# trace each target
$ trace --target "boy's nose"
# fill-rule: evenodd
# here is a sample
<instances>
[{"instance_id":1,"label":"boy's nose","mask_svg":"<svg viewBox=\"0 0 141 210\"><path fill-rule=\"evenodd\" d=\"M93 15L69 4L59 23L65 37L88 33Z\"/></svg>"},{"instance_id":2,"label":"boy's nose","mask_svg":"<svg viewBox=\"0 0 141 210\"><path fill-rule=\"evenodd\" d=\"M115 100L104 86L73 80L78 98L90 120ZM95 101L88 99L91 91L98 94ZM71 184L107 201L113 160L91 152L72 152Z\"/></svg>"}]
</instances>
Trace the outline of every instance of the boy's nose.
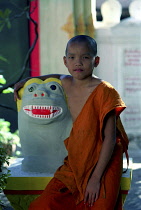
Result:
<instances>
[{"instance_id":1,"label":"boy's nose","mask_svg":"<svg viewBox=\"0 0 141 210\"><path fill-rule=\"evenodd\" d=\"M77 59L75 63L76 66L81 66L82 64L82 63L81 59Z\"/></svg>"}]
</instances>

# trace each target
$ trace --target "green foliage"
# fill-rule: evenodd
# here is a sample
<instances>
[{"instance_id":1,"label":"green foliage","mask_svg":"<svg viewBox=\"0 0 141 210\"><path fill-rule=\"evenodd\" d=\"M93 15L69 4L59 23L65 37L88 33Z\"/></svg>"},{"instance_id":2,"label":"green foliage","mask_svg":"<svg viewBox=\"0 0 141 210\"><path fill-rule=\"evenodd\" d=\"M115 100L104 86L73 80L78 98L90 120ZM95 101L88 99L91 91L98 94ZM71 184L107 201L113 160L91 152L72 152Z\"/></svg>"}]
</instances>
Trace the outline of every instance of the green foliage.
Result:
<instances>
[{"instance_id":1,"label":"green foliage","mask_svg":"<svg viewBox=\"0 0 141 210\"><path fill-rule=\"evenodd\" d=\"M3 77L3 75L0 75L0 88L4 86L2 86L3 84L6 84L6 81L5 78ZM11 93L14 92L13 88L9 87L8 88L2 91L2 93L7 94L7 93ZM1 85L2 84L2 85Z\"/></svg>"},{"instance_id":2,"label":"green foliage","mask_svg":"<svg viewBox=\"0 0 141 210\"><path fill-rule=\"evenodd\" d=\"M2 76L4 75L0 75L0 88L3 87L2 85L6 84L6 81L4 77ZM14 88L10 88L10 87L6 89L1 92L5 94L14 92L13 89ZM8 64L8 60L4 57L1 55L0 56L0 61L7 62Z\"/></svg>"},{"instance_id":3,"label":"green foliage","mask_svg":"<svg viewBox=\"0 0 141 210\"><path fill-rule=\"evenodd\" d=\"M1 55L0 56L0 60L4 62L7 62L8 64L8 60L4 57Z\"/></svg>"},{"instance_id":4,"label":"green foliage","mask_svg":"<svg viewBox=\"0 0 141 210\"><path fill-rule=\"evenodd\" d=\"M2 164L5 163L8 165L9 165L9 161L10 157L8 156L7 155L7 154L1 143L0 144L0 162L1 164L0 165L4 165ZM0 189L1 189L1 188L0 187Z\"/></svg>"},{"instance_id":5,"label":"green foliage","mask_svg":"<svg viewBox=\"0 0 141 210\"><path fill-rule=\"evenodd\" d=\"M18 131L14 132L16 133L11 133L10 128L10 122L3 120L5 119L0 119L0 142L4 144L11 144L9 145L16 144L18 146L20 146L20 140L18 135Z\"/></svg>"},{"instance_id":6,"label":"green foliage","mask_svg":"<svg viewBox=\"0 0 141 210\"><path fill-rule=\"evenodd\" d=\"M7 167L9 164L10 155L12 154L12 150L11 152L10 150L11 154L9 155L8 156L9 149L10 148L6 147L10 145L12 149L12 145L14 144L20 147L21 147L20 142L19 136L18 135L18 131L14 132L16 133L11 133L10 130L10 122L3 120L5 119L0 119L0 194L4 188L5 189L7 182L7 180L10 175L10 170L7 169ZM2 205L2 201L0 199L0 206Z\"/></svg>"},{"instance_id":7,"label":"green foliage","mask_svg":"<svg viewBox=\"0 0 141 210\"><path fill-rule=\"evenodd\" d=\"M9 87L8 88L2 91L2 93L7 94L7 93L11 93L12 92L13 93L14 92L13 88Z\"/></svg>"},{"instance_id":8,"label":"green foliage","mask_svg":"<svg viewBox=\"0 0 141 210\"><path fill-rule=\"evenodd\" d=\"M10 158L7 154L7 150L2 146L5 144L12 144L16 136L10 132L10 127L9 129L10 124L11 123L4 120L5 119L0 119L0 194L4 188L5 189L7 181L7 179L10 175L10 170L8 170L6 166L10 165L9 164L9 160ZM10 21L9 20L9 16L11 12L9 9L6 9L4 12L0 10L0 32L1 32L5 25L9 28L11 27ZM2 85L6 84L6 81L2 74L1 76L0 74L0 87L2 87ZM8 64L8 60L4 57L1 54L0 57L0 61L7 62ZM10 93L11 91L8 87L7 89L2 92L4 93ZM0 200L0 207L2 204L2 200Z\"/></svg>"},{"instance_id":9,"label":"green foliage","mask_svg":"<svg viewBox=\"0 0 141 210\"><path fill-rule=\"evenodd\" d=\"M6 81L4 77L2 76L4 75L0 75L0 84L6 84Z\"/></svg>"},{"instance_id":10,"label":"green foliage","mask_svg":"<svg viewBox=\"0 0 141 210\"><path fill-rule=\"evenodd\" d=\"M11 158L7 155L7 151L6 148L2 145L11 145L15 144L20 147L20 142L17 130L15 133L11 133L10 130L10 122L3 120L5 119L0 119L0 192L4 189L6 185L7 179L10 175L10 171L7 169L7 165L9 165L9 158ZM0 9L0 33L6 26L9 30L11 28L11 24L14 19L21 16L26 14L29 10L29 6L27 6L21 13L16 15L12 17L11 16L12 11L8 8L7 8L4 10ZM6 81L2 74L1 76L0 74L0 88L4 88L4 86L6 83ZM4 62L8 63L7 57L6 59L2 54L2 52L0 52L0 62ZM5 88L2 93L4 93L4 94L13 92L13 89L11 88ZM0 210L2 202L0 199ZM11 1L13 5L15 4ZM35 0L31 0L29 1L33 1ZM19 152L20 154L19 150L17 153Z\"/></svg>"},{"instance_id":11,"label":"green foliage","mask_svg":"<svg viewBox=\"0 0 141 210\"><path fill-rule=\"evenodd\" d=\"M7 26L8 29L12 28L11 27L10 18L11 10L7 8L3 11L1 9L0 12L0 33L2 31L5 26Z\"/></svg>"},{"instance_id":12,"label":"green foliage","mask_svg":"<svg viewBox=\"0 0 141 210\"><path fill-rule=\"evenodd\" d=\"M3 147L0 141L0 194L4 188L5 189L7 182L7 180L10 175L10 170L7 169L6 165L9 165L9 161L10 157L8 156L7 155L6 151ZM2 200L0 200L0 205L2 204Z\"/></svg>"}]
</instances>

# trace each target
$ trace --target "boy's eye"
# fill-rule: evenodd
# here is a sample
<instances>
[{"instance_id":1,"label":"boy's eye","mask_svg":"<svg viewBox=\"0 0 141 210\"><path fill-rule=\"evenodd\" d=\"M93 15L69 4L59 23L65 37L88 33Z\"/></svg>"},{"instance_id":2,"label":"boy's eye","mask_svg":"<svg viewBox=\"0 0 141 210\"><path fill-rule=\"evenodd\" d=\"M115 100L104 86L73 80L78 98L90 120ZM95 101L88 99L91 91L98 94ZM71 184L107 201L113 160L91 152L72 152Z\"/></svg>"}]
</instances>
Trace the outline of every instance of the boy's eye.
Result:
<instances>
[{"instance_id":1,"label":"boy's eye","mask_svg":"<svg viewBox=\"0 0 141 210\"><path fill-rule=\"evenodd\" d=\"M74 57L72 56L67 57L70 59L74 59Z\"/></svg>"},{"instance_id":2,"label":"boy's eye","mask_svg":"<svg viewBox=\"0 0 141 210\"><path fill-rule=\"evenodd\" d=\"M88 56L84 56L83 59L89 59L89 57Z\"/></svg>"}]
</instances>

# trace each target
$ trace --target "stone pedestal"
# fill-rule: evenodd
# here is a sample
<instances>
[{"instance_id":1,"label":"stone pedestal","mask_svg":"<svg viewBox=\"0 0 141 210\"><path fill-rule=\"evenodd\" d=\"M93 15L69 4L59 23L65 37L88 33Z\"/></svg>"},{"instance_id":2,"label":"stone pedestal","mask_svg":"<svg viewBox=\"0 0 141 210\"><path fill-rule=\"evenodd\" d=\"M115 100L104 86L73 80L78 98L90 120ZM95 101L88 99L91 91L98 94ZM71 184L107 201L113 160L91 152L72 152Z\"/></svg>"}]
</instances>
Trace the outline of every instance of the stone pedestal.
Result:
<instances>
[{"instance_id":1,"label":"stone pedestal","mask_svg":"<svg viewBox=\"0 0 141 210\"><path fill-rule=\"evenodd\" d=\"M15 210L19 210L21 209L28 210L28 207L32 201L36 198L42 193L49 182L52 179L53 175L54 174L48 173L26 172L23 172L21 167L22 165L22 158L19 158L15 160L15 162L8 168L11 172L11 175L8 179L7 185L5 190L4 191L5 194L10 202L12 206Z\"/></svg>"},{"instance_id":2,"label":"stone pedestal","mask_svg":"<svg viewBox=\"0 0 141 210\"><path fill-rule=\"evenodd\" d=\"M28 207L32 201L38 197L43 191L53 176L53 174L47 173L26 172L21 171L21 163L23 159L19 158L15 160L15 161L9 168L10 171L11 169L11 175L8 179L7 185L5 190L4 191L4 192L11 204L14 208L16 210L25 209L23 210L28 210ZM126 173L123 173L121 181L121 186L122 198L124 204L127 195L130 188L132 176L132 159L130 159L130 163L129 168ZM126 159L124 159L123 162L124 167L123 171L125 171L127 167L126 168L127 164Z\"/></svg>"}]
</instances>

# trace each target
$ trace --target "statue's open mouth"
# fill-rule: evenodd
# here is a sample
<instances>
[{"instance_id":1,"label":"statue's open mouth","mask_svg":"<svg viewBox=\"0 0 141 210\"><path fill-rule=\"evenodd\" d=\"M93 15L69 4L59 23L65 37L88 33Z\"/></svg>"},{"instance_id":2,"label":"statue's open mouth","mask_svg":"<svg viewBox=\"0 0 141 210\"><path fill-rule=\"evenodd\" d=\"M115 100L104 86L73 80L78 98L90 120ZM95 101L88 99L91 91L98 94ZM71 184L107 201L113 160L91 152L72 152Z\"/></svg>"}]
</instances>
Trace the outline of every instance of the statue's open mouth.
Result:
<instances>
[{"instance_id":1,"label":"statue's open mouth","mask_svg":"<svg viewBox=\"0 0 141 210\"><path fill-rule=\"evenodd\" d=\"M60 115L61 113L62 115L62 108L57 106L48 106L32 105L27 105L23 107L24 112L30 116L31 117L36 118L40 118L45 119L43 118L49 119L54 118Z\"/></svg>"}]
</instances>

